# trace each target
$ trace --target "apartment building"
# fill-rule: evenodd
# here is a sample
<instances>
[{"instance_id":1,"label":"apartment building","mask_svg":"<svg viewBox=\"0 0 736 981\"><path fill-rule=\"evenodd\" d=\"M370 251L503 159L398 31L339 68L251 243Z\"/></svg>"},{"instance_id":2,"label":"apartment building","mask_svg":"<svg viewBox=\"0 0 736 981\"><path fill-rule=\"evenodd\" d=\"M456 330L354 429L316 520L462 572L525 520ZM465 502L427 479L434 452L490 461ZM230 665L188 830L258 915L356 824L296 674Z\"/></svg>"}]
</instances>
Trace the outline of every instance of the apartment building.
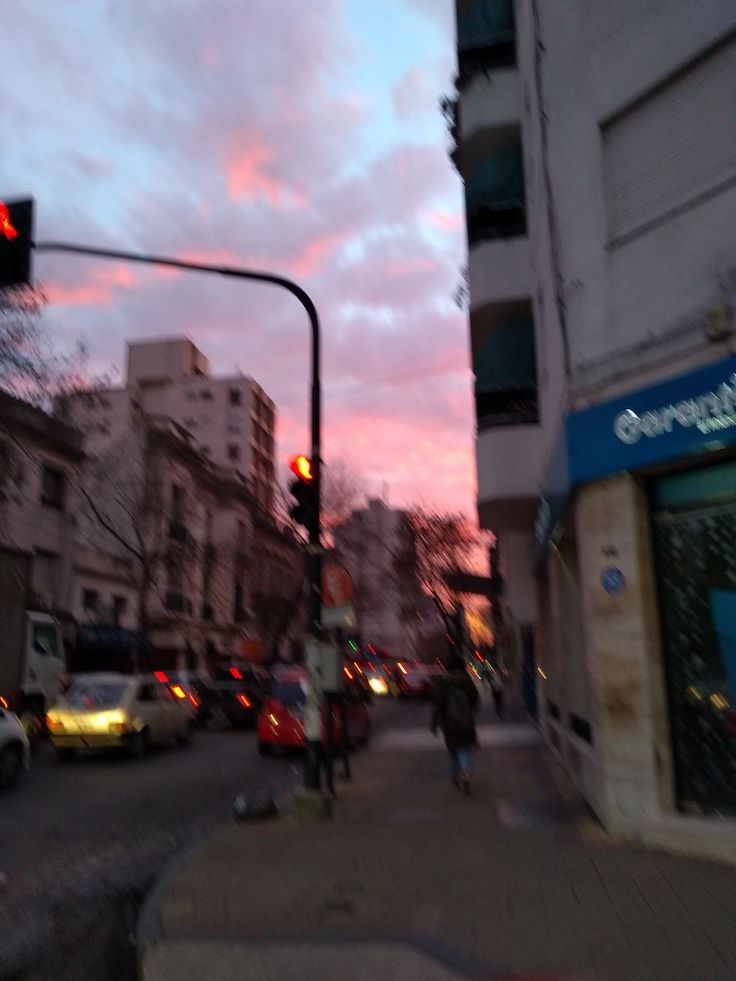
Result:
<instances>
[{"instance_id":1,"label":"apartment building","mask_svg":"<svg viewBox=\"0 0 736 981\"><path fill-rule=\"evenodd\" d=\"M208 359L188 338L172 337L157 340L129 342L127 346L127 369L123 387L79 394L67 400L61 408L67 418L86 433L88 450L93 454L106 449L127 430L133 413L140 409L150 415L170 418L192 434L202 452L217 465L241 472L251 483L254 497L269 508L273 497L276 411L272 401L252 378L241 376L215 378L211 376Z\"/></svg>"},{"instance_id":2,"label":"apartment building","mask_svg":"<svg viewBox=\"0 0 736 981\"><path fill-rule=\"evenodd\" d=\"M736 12L730 0L667 0L548 4L533 0L457 0L458 85L455 160L465 182L469 256L470 324L477 421L478 512L482 526L496 531L507 605L515 630L517 653L527 673L536 670L541 718L548 741L606 826L629 835L721 849L736 825L736 741L736 350L733 309L736 304L736 120Z\"/></svg>"}]
</instances>

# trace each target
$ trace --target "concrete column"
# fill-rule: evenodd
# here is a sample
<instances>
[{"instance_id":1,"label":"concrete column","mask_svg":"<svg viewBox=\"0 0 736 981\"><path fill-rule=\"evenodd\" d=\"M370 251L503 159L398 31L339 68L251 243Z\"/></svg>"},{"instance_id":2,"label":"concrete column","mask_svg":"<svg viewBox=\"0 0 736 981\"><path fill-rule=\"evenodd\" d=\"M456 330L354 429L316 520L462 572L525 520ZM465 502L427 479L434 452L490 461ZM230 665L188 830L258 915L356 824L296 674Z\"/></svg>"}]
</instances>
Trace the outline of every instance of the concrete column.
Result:
<instances>
[{"instance_id":1,"label":"concrete column","mask_svg":"<svg viewBox=\"0 0 736 981\"><path fill-rule=\"evenodd\" d=\"M593 805L608 829L634 833L643 823L658 819L671 800L671 766L663 683L653 560L647 506L643 490L630 475L622 475L585 487L578 496L575 515L586 644L585 660L590 682L594 747L597 770ZM601 581L606 570L620 570L624 578L620 591L607 591Z\"/></svg>"}]
</instances>

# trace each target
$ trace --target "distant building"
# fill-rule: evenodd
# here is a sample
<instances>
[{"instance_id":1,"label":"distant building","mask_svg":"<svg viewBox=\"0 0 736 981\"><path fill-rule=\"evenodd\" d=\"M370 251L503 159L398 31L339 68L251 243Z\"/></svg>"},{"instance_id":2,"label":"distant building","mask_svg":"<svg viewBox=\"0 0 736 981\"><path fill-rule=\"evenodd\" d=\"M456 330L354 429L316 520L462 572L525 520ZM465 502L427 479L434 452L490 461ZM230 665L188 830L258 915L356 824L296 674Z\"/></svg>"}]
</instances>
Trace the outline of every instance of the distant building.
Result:
<instances>
[{"instance_id":1,"label":"distant building","mask_svg":"<svg viewBox=\"0 0 736 981\"><path fill-rule=\"evenodd\" d=\"M141 410L151 416L168 417L189 431L202 452L217 465L239 471L250 481L254 498L268 508L273 499L276 410L272 401L252 378L241 376L211 378L207 357L188 339L181 336L157 340L130 342L127 347L127 368L124 386L75 395L65 400L60 409L66 418L85 433L89 452L96 453L111 446L129 428L134 411Z\"/></svg>"},{"instance_id":2,"label":"distant building","mask_svg":"<svg viewBox=\"0 0 736 981\"><path fill-rule=\"evenodd\" d=\"M402 522L406 519L404 510L389 508L381 499L369 499L366 508L354 511L348 520L334 530L334 539L337 556L344 564L352 578L359 629L363 644L388 650L390 654L409 656L419 652L422 635L437 626L429 598L421 594L420 610L406 609L404 593L397 581L394 565L395 557L401 545Z\"/></svg>"},{"instance_id":3,"label":"distant building","mask_svg":"<svg viewBox=\"0 0 736 981\"><path fill-rule=\"evenodd\" d=\"M53 612L63 618L69 616L73 606L72 585L75 544L76 517L80 507L78 477L85 458L82 433L39 409L0 391L0 547L24 552L31 556L31 592L28 598L29 606Z\"/></svg>"},{"instance_id":4,"label":"distant building","mask_svg":"<svg viewBox=\"0 0 736 981\"><path fill-rule=\"evenodd\" d=\"M464 180L468 241L469 314L477 430L478 511L480 523L499 537L495 568L503 578L503 651L520 670L530 709L537 701L546 738L605 825L628 834L703 842L717 832L682 815L736 815L736 750L732 721L736 708L736 322L736 125L736 21L733 0L592 3L587 0L456 0L458 69L453 158Z\"/></svg>"}]
</instances>

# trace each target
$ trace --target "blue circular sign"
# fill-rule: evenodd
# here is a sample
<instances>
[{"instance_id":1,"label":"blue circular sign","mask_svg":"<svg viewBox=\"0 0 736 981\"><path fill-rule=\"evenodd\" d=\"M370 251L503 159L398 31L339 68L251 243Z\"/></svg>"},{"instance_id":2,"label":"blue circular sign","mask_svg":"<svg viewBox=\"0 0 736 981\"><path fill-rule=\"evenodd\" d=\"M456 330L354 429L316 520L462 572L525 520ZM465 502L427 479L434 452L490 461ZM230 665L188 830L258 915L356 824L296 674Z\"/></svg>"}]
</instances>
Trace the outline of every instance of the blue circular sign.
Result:
<instances>
[{"instance_id":1,"label":"blue circular sign","mask_svg":"<svg viewBox=\"0 0 736 981\"><path fill-rule=\"evenodd\" d=\"M606 592L612 595L616 595L624 590L626 583L625 576L619 568L611 566L604 569L601 575L601 584Z\"/></svg>"}]
</instances>

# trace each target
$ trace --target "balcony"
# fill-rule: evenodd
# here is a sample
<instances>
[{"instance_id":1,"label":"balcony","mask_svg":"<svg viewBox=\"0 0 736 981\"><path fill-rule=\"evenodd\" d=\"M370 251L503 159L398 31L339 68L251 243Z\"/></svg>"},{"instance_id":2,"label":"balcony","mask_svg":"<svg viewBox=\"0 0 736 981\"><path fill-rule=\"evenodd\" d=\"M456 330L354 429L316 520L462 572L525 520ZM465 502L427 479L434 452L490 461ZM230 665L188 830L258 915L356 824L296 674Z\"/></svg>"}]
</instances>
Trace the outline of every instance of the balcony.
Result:
<instances>
[{"instance_id":1,"label":"balcony","mask_svg":"<svg viewBox=\"0 0 736 981\"><path fill-rule=\"evenodd\" d=\"M468 238L470 246L485 239L509 238L526 234L526 217L523 160L521 146L517 144L495 151L482 160L465 186Z\"/></svg>"},{"instance_id":2,"label":"balcony","mask_svg":"<svg viewBox=\"0 0 736 981\"><path fill-rule=\"evenodd\" d=\"M476 314L476 319L483 319L483 309L490 305L511 301L519 297L528 297L532 289L532 282L529 238L524 236L505 239L492 239L479 242L469 251L468 264L469 285L471 308L471 318Z\"/></svg>"},{"instance_id":3,"label":"balcony","mask_svg":"<svg viewBox=\"0 0 736 981\"><path fill-rule=\"evenodd\" d=\"M528 530L533 527L539 496L543 442L541 426L536 425L491 427L478 433L476 446L478 497L478 516L481 527L495 531Z\"/></svg>"},{"instance_id":4,"label":"balcony","mask_svg":"<svg viewBox=\"0 0 736 981\"><path fill-rule=\"evenodd\" d=\"M457 31L458 63L461 84L478 70L514 64L516 59L516 37L513 0L474 0L462 6L458 12Z\"/></svg>"},{"instance_id":5,"label":"balcony","mask_svg":"<svg viewBox=\"0 0 736 981\"><path fill-rule=\"evenodd\" d=\"M504 68L489 74L477 74L462 92L462 107L459 116L460 127L459 139L465 149L484 134L519 126L521 117L521 88L518 70L514 68Z\"/></svg>"},{"instance_id":6,"label":"balcony","mask_svg":"<svg viewBox=\"0 0 736 981\"><path fill-rule=\"evenodd\" d=\"M501 426L516 426L538 423L537 386L534 324L531 316L522 316L502 322L487 333L482 343L475 347L473 358L477 426L478 432Z\"/></svg>"}]
</instances>

